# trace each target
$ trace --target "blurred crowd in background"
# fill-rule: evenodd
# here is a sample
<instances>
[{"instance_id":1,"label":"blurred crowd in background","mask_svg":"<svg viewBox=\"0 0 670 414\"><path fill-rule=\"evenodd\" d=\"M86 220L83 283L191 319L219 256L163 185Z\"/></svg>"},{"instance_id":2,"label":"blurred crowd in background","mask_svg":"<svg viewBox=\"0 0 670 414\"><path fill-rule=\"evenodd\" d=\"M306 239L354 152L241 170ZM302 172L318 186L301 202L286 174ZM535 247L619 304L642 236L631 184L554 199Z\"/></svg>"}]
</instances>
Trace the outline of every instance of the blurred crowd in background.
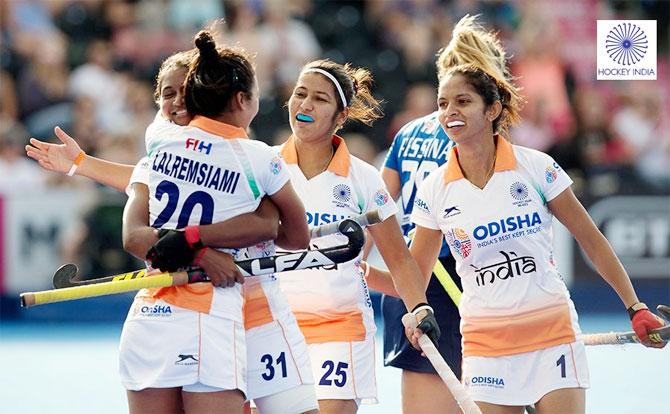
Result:
<instances>
[{"instance_id":1,"label":"blurred crowd in background","mask_svg":"<svg viewBox=\"0 0 670 414\"><path fill-rule=\"evenodd\" d=\"M88 181L42 171L35 162L25 157L24 147L30 136L53 141L53 126L59 125L77 139L88 154L119 162L134 164L144 153L144 131L158 110L152 94L160 61L176 51L189 49L196 31L215 22L220 43L241 46L254 53L261 92L260 111L252 125L254 137L271 144L282 143L290 134L285 106L302 64L321 57L370 68L376 80L375 96L384 100L385 117L371 128L351 123L342 134L353 153L378 167L392 139L402 124L436 110L436 52L448 43L453 26L464 14L481 14L483 23L499 32L509 53L511 66L527 99L521 126L511 132L515 143L548 152L572 175L579 197L600 197L615 194L670 194L670 110L669 1L556 0L289 0L1 0L0 11L0 194L40 191L46 187L78 187L95 194L95 200L81 228L96 228L96 238L84 230L79 232L71 254L99 261L88 266L98 270L118 266L105 266L104 247L120 248L120 212L126 197ZM658 37L658 81L595 81L597 19L657 19Z\"/></svg>"}]
</instances>

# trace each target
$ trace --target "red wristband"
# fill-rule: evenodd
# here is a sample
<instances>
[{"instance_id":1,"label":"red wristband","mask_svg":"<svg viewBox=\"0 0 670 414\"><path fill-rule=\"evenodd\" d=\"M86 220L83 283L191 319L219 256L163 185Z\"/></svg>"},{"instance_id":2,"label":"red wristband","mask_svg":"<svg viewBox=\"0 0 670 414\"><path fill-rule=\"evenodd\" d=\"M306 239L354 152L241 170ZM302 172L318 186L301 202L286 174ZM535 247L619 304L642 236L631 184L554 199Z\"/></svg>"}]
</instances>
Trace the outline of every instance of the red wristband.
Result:
<instances>
[{"instance_id":1,"label":"red wristband","mask_svg":"<svg viewBox=\"0 0 670 414\"><path fill-rule=\"evenodd\" d=\"M200 263L202 259L208 248L206 247L202 248L197 252L197 253L192 263L196 266L200 266Z\"/></svg>"},{"instance_id":2,"label":"red wristband","mask_svg":"<svg viewBox=\"0 0 670 414\"><path fill-rule=\"evenodd\" d=\"M185 238L190 248L194 250L204 247L200 237L200 230L199 226L187 226L184 231Z\"/></svg>"}]
</instances>

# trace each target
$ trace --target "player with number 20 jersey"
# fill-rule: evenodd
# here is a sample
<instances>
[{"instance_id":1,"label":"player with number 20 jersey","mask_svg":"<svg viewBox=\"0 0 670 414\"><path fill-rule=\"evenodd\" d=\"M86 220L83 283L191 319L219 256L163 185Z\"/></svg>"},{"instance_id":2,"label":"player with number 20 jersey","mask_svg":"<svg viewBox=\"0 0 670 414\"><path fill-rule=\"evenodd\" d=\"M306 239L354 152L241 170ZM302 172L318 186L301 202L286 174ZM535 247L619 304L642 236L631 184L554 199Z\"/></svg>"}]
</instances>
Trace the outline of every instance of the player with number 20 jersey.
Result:
<instances>
[{"instance_id":1,"label":"player with number 20 jersey","mask_svg":"<svg viewBox=\"0 0 670 414\"><path fill-rule=\"evenodd\" d=\"M284 324L277 327L289 332L282 341L287 349L286 380L285 388L293 387L292 378L299 383L312 383L304 341L286 303L278 293L279 285L274 275L247 278L245 284L227 288L214 287L208 283L144 290L138 294L125 324L121 347L121 370L124 383L130 389L177 386L184 384L246 391L247 350L245 340L245 329L250 330L283 320ZM202 117L196 116L187 127L180 127L157 118L147 131L148 159L136 169L131 182L148 183L150 191L150 224L155 227L177 229L190 225L218 222L256 209L263 195L276 193L290 180L285 163L275 151L262 142L248 140L243 129ZM245 249L227 250L237 259L274 255L274 243L266 242ZM173 365L158 368L149 363L142 364L142 358L149 358L147 352L156 353L173 352L175 361ZM167 326L174 331L172 342L150 345L151 339L147 333ZM249 367L250 372L265 371L255 356ZM262 387L254 386L251 397L262 397ZM266 329L265 337L276 335ZM282 347L277 346L277 356L281 355ZM145 309L159 310L148 314ZM153 371L143 370L151 366Z\"/></svg>"}]
</instances>

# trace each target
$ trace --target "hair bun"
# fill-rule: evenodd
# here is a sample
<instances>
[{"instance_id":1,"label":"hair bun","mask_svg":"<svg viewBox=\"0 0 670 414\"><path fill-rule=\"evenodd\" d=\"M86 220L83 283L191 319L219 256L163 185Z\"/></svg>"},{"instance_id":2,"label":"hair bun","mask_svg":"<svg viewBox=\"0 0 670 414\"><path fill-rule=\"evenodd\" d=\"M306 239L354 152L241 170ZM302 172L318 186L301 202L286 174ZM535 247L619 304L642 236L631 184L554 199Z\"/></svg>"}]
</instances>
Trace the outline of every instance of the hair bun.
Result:
<instances>
[{"instance_id":1,"label":"hair bun","mask_svg":"<svg viewBox=\"0 0 670 414\"><path fill-rule=\"evenodd\" d=\"M196 35L195 42L195 46L199 49L200 55L204 58L216 57L217 55L216 45L211 33L207 30L202 30Z\"/></svg>"}]
</instances>

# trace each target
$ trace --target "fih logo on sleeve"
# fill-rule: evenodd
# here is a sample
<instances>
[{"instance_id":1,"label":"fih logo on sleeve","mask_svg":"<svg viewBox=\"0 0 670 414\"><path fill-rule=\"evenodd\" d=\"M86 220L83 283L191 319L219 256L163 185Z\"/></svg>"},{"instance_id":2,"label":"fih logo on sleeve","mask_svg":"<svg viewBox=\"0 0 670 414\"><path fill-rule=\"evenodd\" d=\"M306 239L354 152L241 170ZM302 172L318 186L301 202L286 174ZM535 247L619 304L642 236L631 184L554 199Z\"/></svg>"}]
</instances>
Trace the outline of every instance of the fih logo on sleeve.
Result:
<instances>
[{"instance_id":1,"label":"fih logo on sleeve","mask_svg":"<svg viewBox=\"0 0 670 414\"><path fill-rule=\"evenodd\" d=\"M597 80L657 80L657 25L656 20L597 20Z\"/></svg>"}]
</instances>

